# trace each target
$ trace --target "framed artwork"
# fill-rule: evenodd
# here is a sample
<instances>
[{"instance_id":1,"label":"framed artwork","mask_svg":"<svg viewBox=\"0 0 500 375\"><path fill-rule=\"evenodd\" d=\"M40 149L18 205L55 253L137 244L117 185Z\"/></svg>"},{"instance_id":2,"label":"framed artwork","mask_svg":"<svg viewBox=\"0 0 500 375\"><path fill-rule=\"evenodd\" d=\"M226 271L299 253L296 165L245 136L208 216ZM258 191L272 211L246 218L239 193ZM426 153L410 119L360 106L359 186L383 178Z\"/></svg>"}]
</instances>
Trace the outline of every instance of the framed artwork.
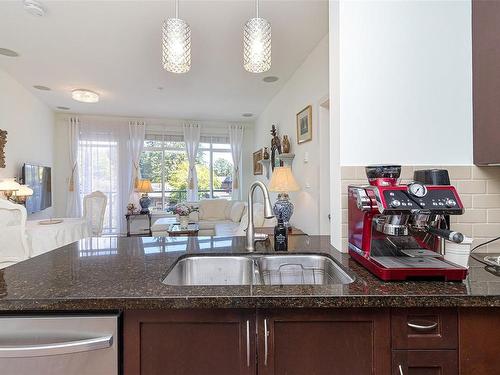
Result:
<instances>
[{"instance_id":1,"label":"framed artwork","mask_svg":"<svg viewBox=\"0 0 500 375\"><path fill-rule=\"evenodd\" d=\"M263 158L263 154L262 149L259 150L253 153L253 174L256 175L262 175L263 173L263 167L261 163L258 161L261 161Z\"/></svg>"},{"instance_id":2,"label":"framed artwork","mask_svg":"<svg viewBox=\"0 0 500 375\"><path fill-rule=\"evenodd\" d=\"M6 167L5 162L5 147L7 140L7 131L3 130L0 129L0 168L4 168Z\"/></svg>"},{"instance_id":3,"label":"framed artwork","mask_svg":"<svg viewBox=\"0 0 500 375\"><path fill-rule=\"evenodd\" d=\"M312 107L310 104L296 115L297 127L297 143L300 144L312 140Z\"/></svg>"}]
</instances>

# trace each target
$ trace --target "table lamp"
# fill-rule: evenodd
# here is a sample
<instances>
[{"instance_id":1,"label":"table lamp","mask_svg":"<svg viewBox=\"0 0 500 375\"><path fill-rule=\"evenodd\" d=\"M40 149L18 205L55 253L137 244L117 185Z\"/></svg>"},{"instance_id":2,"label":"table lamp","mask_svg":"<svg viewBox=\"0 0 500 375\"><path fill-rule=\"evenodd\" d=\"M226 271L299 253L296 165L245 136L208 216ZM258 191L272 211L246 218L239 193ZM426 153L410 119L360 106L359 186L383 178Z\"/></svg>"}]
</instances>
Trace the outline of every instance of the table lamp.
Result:
<instances>
[{"instance_id":1,"label":"table lamp","mask_svg":"<svg viewBox=\"0 0 500 375\"><path fill-rule=\"evenodd\" d=\"M33 191L28 185L20 185L20 188L16 191L14 191L12 199L17 203L20 204L25 204L28 197L32 196L34 192Z\"/></svg>"},{"instance_id":2,"label":"table lamp","mask_svg":"<svg viewBox=\"0 0 500 375\"><path fill-rule=\"evenodd\" d=\"M9 200L11 200L14 193L14 192L18 191L21 187L21 185L14 179L16 178L7 178L9 179L5 179L0 182L0 192L3 192L4 196Z\"/></svg>"},{"instance_id":3,"label":"table lamp","mask_svg":"<svg viewBox=\"0 0 500 375\"><path fill-rule=\"evenodd\" d=\"M141 210L140 212L144 214L149 213L149 207L151 203L151 199L147 194L153 192L151 181L147 179L141 179L140 181L139 179L136 190L137 191L143 194L142 195L139 201L140 207L141 205Z\"/></svg>"},{"instance_id":4,"label":"table lamp","mask_svg":"<svg viewBox=\"0 0 500 375\"><path fill-rule=\"evenodd\" d=\"M287 228L291 228L289 222L294 210L294 206L289 199L288 192L299 191L300 187L295 179L289 166L284 166L282 167L275 167L268 187L269 191L278 192L278 198L273 207L274 213L277 219L281 218Z\"/></svg>"}]
</instances>

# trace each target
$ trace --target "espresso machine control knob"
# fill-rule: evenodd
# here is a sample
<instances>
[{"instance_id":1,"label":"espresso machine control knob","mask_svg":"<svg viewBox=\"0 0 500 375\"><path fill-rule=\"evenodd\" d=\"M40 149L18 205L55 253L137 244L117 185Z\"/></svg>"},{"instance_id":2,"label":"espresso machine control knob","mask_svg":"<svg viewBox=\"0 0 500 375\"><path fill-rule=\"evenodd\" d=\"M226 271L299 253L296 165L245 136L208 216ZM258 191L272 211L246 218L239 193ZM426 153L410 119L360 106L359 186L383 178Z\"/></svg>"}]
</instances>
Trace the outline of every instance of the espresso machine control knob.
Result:
<instances>
[{"instance_id":1,"label":"espresso machine control knob","mask_svg":"<svg viewBox=\"0 0 500 375\"><path fill-rule=\"evenodd\" d=\"M397 208L401 206L401 202L399 200L395 199L390 202L390 206L393 208Z\"/></svg>"},{"instance_id":2,"label":"espresso machine control knob","mask_svg":"<svg viewBox=\"0 0 500 375\"><path fill-rule=\"evenodd\" d=\"M452 200L451 198L446 200L445 205L449 208L454 208L457 204L457 203L453 198Z\"/></svg>"}]
</instances>

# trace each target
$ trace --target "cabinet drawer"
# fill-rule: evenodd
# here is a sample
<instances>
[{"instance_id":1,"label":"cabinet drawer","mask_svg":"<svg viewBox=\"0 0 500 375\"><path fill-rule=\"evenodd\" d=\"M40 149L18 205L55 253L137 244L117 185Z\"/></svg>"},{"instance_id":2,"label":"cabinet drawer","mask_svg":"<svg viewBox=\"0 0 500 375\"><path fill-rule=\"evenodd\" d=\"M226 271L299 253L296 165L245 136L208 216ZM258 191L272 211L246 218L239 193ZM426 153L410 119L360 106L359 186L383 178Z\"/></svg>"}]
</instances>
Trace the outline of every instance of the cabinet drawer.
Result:
<instances>
[{"instance_id":1,"label":"cabinet drawer","mask_svg":"<svg viewBox=\"0 0 500 375\"><path fill-rule=\"evenodd\" d=\"M392 355L392 375L454 375L458 374L458 355L456 350L395 350Z\"/></svg>"},{"instance_id":2,"label":"cabinet drawer","mask_svg":"<svg viewBox=\"0 0 500 375\"><path fill-rule=\"evenodd\" d=\"M445 309L394 309L391 314L392 349L456 349L458 344L458 335L457 312L453 310Z\"/></svg>"}]
</instances>

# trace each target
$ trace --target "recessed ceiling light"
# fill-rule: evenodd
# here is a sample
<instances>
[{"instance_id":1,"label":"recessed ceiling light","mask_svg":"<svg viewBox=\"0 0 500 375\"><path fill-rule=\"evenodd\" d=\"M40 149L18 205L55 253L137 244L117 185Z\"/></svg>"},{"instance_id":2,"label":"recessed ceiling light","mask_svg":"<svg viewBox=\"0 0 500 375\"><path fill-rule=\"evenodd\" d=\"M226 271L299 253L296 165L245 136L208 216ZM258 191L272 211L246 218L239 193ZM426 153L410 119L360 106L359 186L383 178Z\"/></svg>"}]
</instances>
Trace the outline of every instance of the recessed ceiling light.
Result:
<instances>
[{"instance_id":1,"label":"recessed ceiling light","mask_svg":"<svg viewBox=\"0 0 500 375\"><path fill-rule=\"evenodd\" d=\"M11 57L17 57L20 55L17 52L9 49L4 48L0 48L0 55Z\"/></svg>"},{"instance_id":2,"label":"recessed ceiling light","mask_svg":"<svg viewBox=\"0 0 500 375\"><path fill-rule=\"evenodd\" d=\"M262 80L267 83L270 83L275 82L279 80L279 77L275 76L267 76L262 79Z\"/></svg>"},{"instance_id":3,"label":"recessed ceiling light","mask_svg":"<svg viewBox=\"0 0 500 375\"><path fill-rule=\"evenodd\" d=\"M49 87L41 85L34 85L33 87L36 89L44 91L50 91L51 89Z\"/></svg>"},{"instance_id":4,"label":"recessed ceiling light","mask_svg":"<svg viewBox=\"0 0 500 375\"><path fill-rule=\"evenodd\" d=\"M99 96L100 95L95 92L89 90L83 89L76 89L72 91L72 98L77 101L87 103L95 103L99 101Z\"/></svg>"},{"instance_id":5,"label":"recessed ceiling light","mask_svg":"<svg viewBox=\"0 0 500 375\"><path fill-rule=\"evenodd\" d=\"M24 9L29 13L33 15L38 16L40 17L45 15L46 11L44 6L39 2L35 0L24 0L23 3Z\"/></svg>"},{"instance_id":6,"label":"recessed ceiling light","mask_svg":"<svg viewBox=\"0 0 500 375\"><path fill-rule=\"evenodd\" d=\"M252 117L253 115L253 113L243 113L242 116L245 117Z\"/></svg>"},{"instance_id":7,"label":"recessed ceiling light","mask_svg":"<svg viewBox=\"0 0 500 375\"><path fill-rule=\"evenodd\" d=\"M70 110L70 109L69 107L61 106L57 106L56 108L60 110Z\"/></svg>"}]
</instances>

